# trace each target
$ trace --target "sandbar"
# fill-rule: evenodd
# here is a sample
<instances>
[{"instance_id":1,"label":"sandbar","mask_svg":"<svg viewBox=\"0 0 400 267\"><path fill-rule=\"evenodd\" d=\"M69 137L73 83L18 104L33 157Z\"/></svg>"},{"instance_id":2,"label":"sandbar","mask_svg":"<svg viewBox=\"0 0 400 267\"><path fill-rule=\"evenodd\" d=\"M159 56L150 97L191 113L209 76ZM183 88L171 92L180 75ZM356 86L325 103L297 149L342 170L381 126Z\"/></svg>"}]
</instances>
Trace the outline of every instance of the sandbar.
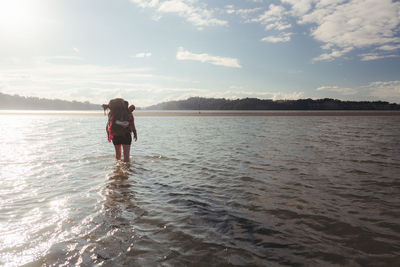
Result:
<instances>
[{"instance_id":1,"label":"sandbar","mask_svg":"<svg viewBox=\"0 0 400 267\"><path fill-rule=\"evenodd\" d=\"M146 112L134 113L135 116L155 116L159 117L168 116L400 116L400 111L278 111L256 112L237 111L233 112L221 112L215 111L217 112Z\"/></svg>"},{"instance_id":2,"label":"sandbar","mask_svg":"<svg viewBox=\"0 0 400 267\"><path fill-rule=\"evenodd\" d=\"M191 116L200 116L204 117L221 116L226 116L230 117L237 116L306 116L400 116L400 111L324 111L316 111L311 111L198 111L200 112L192 111L135 111L133 116L140 117L168 117ZM9 110L5 111L0 111L0 115L11 115L34 116L105 116L104 112L76 111L48 111L44 110L38 111L13 111Z\"/></svg>"}]
</instances>

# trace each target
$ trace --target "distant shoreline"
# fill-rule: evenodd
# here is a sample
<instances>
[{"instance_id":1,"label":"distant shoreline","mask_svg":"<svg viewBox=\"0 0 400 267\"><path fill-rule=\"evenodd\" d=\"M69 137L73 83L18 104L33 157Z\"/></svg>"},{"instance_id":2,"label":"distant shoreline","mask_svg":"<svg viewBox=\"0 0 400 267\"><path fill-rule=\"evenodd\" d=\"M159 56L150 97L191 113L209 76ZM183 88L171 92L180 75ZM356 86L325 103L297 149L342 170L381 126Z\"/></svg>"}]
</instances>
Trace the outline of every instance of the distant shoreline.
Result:
<instances>
[{"instance_id":1,"label":"distant shoreline","mask_svg":"<svg viewBox=\"0 0 400 267\"><path fill-rule=\"evenodd\" d=\"M206 117L227 116L231 117L236 116L306 116L400 116L400 111L392 111L360 110L346 111L340 110L332 110L328 111L324 110L296 111L291 110L289 111L275 111L271 110L259 111L199 111L189 110L191 111L140 111L134 112L134 116L139 117L186 117L193 116ZM8 115L39 116L105 116L102 111L58 111L36 110L35 111L29 110L26 111L22 110L15 111L11 110L0 110L0 116Z\"/></svg>"},{"instance_id":2,"label":"distant shoreline","mask_svg":"<svg viewBox=\"0 0 400 267\"><path fill-rule=\"evenodd\" d=\"M400 116L400 111L309 111L311 112L303 111L278 111L258 112L254 112L238 111L236 112L199 112L195 113L179 112L156 112L136 113L135 116L173 116L202 116L206 117L217 116Z\"/></svg>"}]
</instances>

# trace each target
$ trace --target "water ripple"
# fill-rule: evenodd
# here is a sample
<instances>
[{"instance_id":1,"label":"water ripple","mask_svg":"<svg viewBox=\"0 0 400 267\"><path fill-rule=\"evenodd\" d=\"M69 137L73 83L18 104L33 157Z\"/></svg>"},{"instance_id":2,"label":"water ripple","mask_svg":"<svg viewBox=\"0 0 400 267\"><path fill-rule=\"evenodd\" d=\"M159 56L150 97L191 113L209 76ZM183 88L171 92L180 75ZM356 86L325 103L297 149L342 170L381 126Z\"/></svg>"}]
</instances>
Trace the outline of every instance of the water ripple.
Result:
<instances>
[{"instance_id":1,"label":"water ripple","mask_svg":"<svg viewBox=\"0 0 400 267\"><path fill-rule=\"evenodd\" d=\"M17 121L2 115L1 120L11 140L2 140L0 167L0 265L13 266L67 266L71 265L140 266L279 266L338 265L361 266L396 266L400 264L400 201L397 196L400 192L398 176L400 172L400 120L396 117L206 117L139 117L137 121L141 139L132 145L131 164L116 163L113 157L113 147L105 139L103 117L54 117L48 116L22 117Z\"/></svg>"}]
</instances>

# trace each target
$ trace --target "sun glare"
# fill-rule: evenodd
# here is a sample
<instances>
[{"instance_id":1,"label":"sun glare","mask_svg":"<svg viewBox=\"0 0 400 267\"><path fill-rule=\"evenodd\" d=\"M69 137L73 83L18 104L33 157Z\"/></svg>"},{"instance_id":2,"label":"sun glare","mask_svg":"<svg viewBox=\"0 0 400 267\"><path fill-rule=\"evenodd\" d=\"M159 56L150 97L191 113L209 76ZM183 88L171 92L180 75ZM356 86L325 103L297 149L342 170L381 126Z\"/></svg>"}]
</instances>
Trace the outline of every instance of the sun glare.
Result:
<instances>
[{"instance_id":1,"label":"sun glare","mask_svg":"<svg viewBox=\"0 0 400 267\"><path fill-rule=\"evenodd\" d=\"M28 33L33 30L38 16L37 11L37 1L21 0L0 0L0 33L11 33L15 34L22 33Z\"/></svg>"}]
</instances>

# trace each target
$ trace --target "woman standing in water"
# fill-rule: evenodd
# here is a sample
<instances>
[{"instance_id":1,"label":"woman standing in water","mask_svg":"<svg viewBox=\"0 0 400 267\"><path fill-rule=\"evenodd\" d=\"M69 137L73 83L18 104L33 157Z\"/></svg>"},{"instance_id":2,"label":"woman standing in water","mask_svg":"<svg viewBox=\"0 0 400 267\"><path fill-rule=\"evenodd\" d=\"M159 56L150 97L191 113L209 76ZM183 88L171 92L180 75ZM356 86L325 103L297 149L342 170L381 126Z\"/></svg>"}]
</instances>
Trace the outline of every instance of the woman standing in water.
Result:
<instances>
[{"instance_id":1,"label":"woman standing in water","mask_svg":"<svg viewBox=\"0 0 400 267\"><path fill-rule=\"evenodd\" d=\"M135 127L134 118L132 113L135 109L134 105L128 106L128 102L121 98L111 99L108 105L104 104L102 106L105 112L105 110L109 109L108 120L106 129L108 137L108 141L113 142L115 150L116 159L119 160L121 159L121 150L123 150L124 162L129 162L130 154L130 148L132 140L131 132L133 133L135 142L137 139L137 132Z\"/></svg>"}]
</instances>

